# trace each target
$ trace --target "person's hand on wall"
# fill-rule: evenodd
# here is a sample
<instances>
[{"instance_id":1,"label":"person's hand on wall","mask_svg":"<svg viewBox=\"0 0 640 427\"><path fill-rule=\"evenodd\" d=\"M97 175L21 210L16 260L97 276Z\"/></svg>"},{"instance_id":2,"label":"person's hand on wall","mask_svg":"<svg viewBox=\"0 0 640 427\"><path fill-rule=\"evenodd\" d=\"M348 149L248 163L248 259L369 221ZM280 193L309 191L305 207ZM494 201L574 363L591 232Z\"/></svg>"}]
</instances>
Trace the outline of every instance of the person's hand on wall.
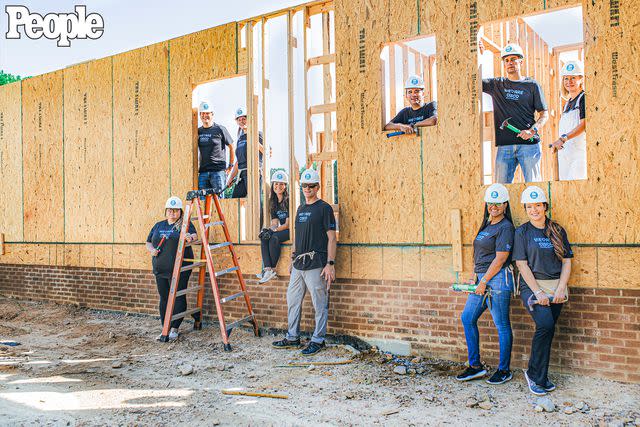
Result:
<instances>
[{"instance_id":1,"label":"person's hand on wall","mask_svg":"<svg viewBox=\"0 0 640 427\"><path fill-rule=\"evenodd\" d=\"M485 49L484 43L481 37L479 35L478 38L478 49L481 56L484 53Z\"/></svg>"},{"instance_id":2,"label":"person's hand on wall","mask_svg":"<svg viewBox=\"0 0 640 427\"><path fill-rule=\"evenodd\" d=\"M322 277L326 280L327 284L327 290L329 290L332 282L335 281L335 266L328 264L326 264L321 273L321 277Z\"/></svg>"},{"instance_id":3,"label":"person's hand on wall","mask_svg":"<svg viewBox=\"0 0 640 427\"><path fill-rule=\"evenodd\" d=\"M409 125L405 124L398 124L396 125L400 127L400 130L406 134L411 134L415 133L415 131L413 127Z\"/></svg>"}]
</instances>

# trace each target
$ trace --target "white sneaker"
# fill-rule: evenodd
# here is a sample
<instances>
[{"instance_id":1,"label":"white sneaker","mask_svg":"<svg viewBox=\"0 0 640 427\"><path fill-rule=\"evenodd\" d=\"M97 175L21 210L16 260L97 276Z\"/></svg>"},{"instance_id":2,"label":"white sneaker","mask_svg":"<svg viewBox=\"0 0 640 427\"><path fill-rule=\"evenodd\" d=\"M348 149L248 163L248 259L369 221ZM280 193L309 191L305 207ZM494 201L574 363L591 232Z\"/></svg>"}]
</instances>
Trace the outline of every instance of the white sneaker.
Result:
<instances>
[{"instance_id":1,"label":"white sneaker","mask_svg":"<svg viewBox=\"0 0 640 427\"><path fill-rule=\"evenodd\" d=\"M174 341L178 338L179 334L178 330L176 329L171 329L169 334L168 336L168 340L170 341Z\"/></svg>"},{"instance_id":2,"label":"white sneaker","mask_svg":"<svg viewBox=\"0 0 640 427\"><path fill-rule=\"evenodd\" d=\"M259 282L261 284L265 283L272 279L277 277L275 270L266 270Z\"/></svg>"},{"instance_id":3,"label":"white sneaker","mask_svg":"<svg viewBox=\"0 0 640 427\"><path fill-rule=\"evenodd\" d=\"M261 279L263 278L264 270L260 272L261 273L256 274L256 278Z\"/></svg>"}]
</instances>

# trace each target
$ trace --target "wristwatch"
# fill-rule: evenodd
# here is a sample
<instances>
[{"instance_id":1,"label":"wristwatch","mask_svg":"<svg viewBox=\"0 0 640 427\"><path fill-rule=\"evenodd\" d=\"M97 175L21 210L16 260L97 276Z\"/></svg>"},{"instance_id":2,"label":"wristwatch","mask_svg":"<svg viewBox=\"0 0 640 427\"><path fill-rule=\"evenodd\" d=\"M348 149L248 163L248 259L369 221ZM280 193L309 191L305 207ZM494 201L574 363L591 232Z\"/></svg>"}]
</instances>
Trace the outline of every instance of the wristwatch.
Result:
<instances>
[{"instance_id":1,"label":"wristwatch","mask_svg":"<svg viewBox=\"0 0 640 427\"><path fill-rule=\"evenodd\" d=\"M330 260L326 263L328 263L328 265L333 265L331 266L335 265L335 261L334 260Z\"/></svg>"},{"instance_id":2,"label":"wristwatch","mask_svg":"<svg viewBox=\"0 0 640 427\"><path fill-rule=\"evenodd\" d=\"M562 134L560 137L560 138L563 142L563 143L567 141L568 139L568 135L566 134Z\"/></svg>"}]
</instances>

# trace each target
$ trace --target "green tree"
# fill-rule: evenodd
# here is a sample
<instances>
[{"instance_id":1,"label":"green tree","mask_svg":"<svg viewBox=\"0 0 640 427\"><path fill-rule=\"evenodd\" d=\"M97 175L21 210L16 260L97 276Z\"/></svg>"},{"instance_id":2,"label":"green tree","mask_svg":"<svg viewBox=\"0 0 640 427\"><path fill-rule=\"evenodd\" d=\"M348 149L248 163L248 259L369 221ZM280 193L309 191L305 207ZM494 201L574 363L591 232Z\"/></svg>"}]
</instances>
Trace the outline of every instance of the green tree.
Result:
<instances>
[{"instance_id":1,"label":"green tree","mask_svg":"<svg viewBox=\"0 0 640 427\"><path fill-rule=\"evenodd\" d=\"M6 73L2 70L0 70L0 86L14 82L22 80L22 79L19 75L17 76L11 75L13 74Z\"/></svg>"}]
</instances>

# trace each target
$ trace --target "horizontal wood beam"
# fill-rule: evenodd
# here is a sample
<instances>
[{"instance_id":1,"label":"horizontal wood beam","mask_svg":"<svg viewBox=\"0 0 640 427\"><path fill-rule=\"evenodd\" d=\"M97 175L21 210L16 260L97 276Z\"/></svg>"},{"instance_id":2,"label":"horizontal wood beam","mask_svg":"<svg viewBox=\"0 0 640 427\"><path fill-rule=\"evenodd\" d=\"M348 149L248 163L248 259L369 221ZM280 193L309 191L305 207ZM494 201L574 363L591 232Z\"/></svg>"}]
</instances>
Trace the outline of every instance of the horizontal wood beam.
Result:
<instances>
[{"instance_id":1,"label":"horizontal wood beam","mask_svg":"<svg viewBox=\"0 0 640 427\"><path fill-rule=\"evenodd\" d=\"M495 43L491 40L484 36L481 37L481 38L484 44L485 48L486 49L494 53L498 53L498 55L501 51L501 48Z\"/></svg>"},{"instance_id":2,"label":"horizontal wood beam","mask_svg":"<svg viewBox=\"0 0 640 427\"><path fill-rule=\"evenodd\" d=\"M330 103L328 104L323 104L312 106L309 109L309 113L313 115L314 114L320 114L334 112L336 111L336 103Z\"/></svg>"},{"instance_id":3,"label":"horizontal wood beam","mask_svg":"<svg viewBox=\"0 0 640 427\"><path fill-rule=\"evenodd\" d=\"M311 162L320 161L328 161L337 160L337 151L324 151L326 152L314 153L310 153L309 157Z\"/></svg>"},{"instance_id":4,"label":"horizontal wood beam","mask_svg":"<svg viewBox=\"0 0 640 427\"><path fill-rule=\"evenodd\" d=\"M335 63L336 59L336 55L334 54L330 54L326 55L323 55L309 58L308 61L308 66L310 67L318 65L321 65Z\"/></svg>"},{"instance_id":5,"label":"horizontal wood beam","mask_svg":"<svg viewBox=\"0 0 640 427\"><path fill-rule=\"evenodd\" d=\"M334 6L333 2L327 2L325 3L317 4L309 6L308 5L307 12L309 16L315 15L321 13L332 11L334 10Z\"/></svg>"}]
</instances>

